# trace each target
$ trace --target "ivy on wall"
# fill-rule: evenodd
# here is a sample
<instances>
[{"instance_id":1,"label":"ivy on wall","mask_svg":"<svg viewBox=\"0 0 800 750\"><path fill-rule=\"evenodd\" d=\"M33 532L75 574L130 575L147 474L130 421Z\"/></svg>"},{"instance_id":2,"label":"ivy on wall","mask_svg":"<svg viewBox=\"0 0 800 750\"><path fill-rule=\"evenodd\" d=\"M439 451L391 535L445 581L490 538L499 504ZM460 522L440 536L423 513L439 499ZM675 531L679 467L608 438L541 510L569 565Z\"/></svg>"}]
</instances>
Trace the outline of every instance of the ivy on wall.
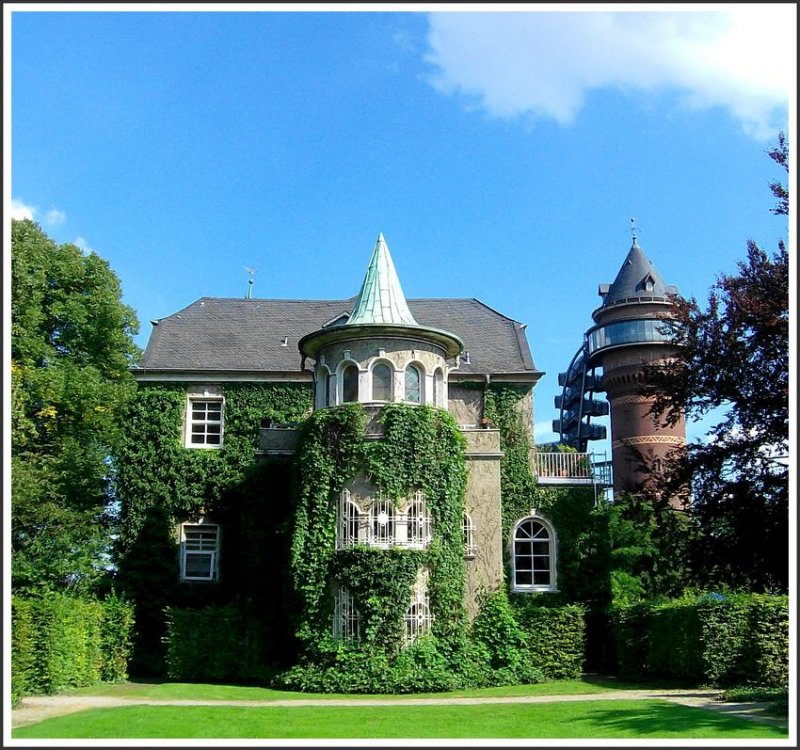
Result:
<instances>
[{"instance_id":1,"label":"ivy on wall","mask_svg":"<svg viewBox=\"0 0 800 750\"><path fill-rule=\"evenodd\" d=\"M306 384L225 384L225 429L222 448L213 450L184 448L182 431L188 383L141 384L125 420L125 438L115 457L116 493L120 506L120 535L117 551L119 575L126 592L136 605L136 629L131 674L161 675L164 669L166 623L164 613L166 606L221 606L235 602L279 633L281 605L285 595L283 580L272 572L287 568L288 546L285 542L291 493L291 474L285 460L256 460L261 425L268 421L285 422L300 420L312 409L312 391ZM223 525L219 583L178 583L177 524L200 515ZM276 651L290 652L284 640L272 638Z\"/></svg>"},{"instance_id":2,"label":"ivy on wall","mask_svg":"<svg viewBox=\"0 0 800 750\"><path fill-rule=\"evenodd\" d=\"M396 652L403 613L408 605L417 572L423 564L429 569L428 592L433 619L432 634L443 648L453 647L466 632L466 616L463 599L465 577L462 528L463 498L466 485L465 440L448 412L430 407L386 404L380 415L384 436L370 441L364 434L365 415L361 404L349 404L315 412L303 427L297 457L297 498L291 557L293 586L298 595L297 634L309 657L336 650L331 633L333 597L328 583L336 579L349 590L364 619L365 648ZM420 489L424 493L432 521L432 538L426 551L362 549L336 551L336 511L339 495L346 483L362 473L384 497L398 502Z\"/></svg>"}]
</instances>

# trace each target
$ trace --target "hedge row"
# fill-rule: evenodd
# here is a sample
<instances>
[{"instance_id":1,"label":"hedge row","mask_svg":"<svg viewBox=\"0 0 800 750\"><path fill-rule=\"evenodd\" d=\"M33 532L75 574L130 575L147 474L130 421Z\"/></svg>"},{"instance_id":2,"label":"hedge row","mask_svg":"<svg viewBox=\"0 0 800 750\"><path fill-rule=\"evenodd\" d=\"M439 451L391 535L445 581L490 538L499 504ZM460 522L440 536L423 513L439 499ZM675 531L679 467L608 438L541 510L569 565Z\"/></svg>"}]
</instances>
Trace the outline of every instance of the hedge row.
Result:
<instances>
[{"instance_id":1,"label":"hedge row","mask_svg":"<svg viewBox=\"0 0 800 750\"><path fill-rule=\"evenodd\" d=\"M510 607L504 592L484 600L482 611L474 623L471 641L462 642L455 668L431 639L422 639L392 659L376 652L359 654L356 650L342 648L322 663L297 665L279 676L276 686L286 689L316 692L383 692L387 693L426 692L540 681L544 679L577 679L583 667L585 631L583 606L578 605L540 606L523 596ZM190 681L263 680L270 676L262 662L263 656L257 625L234 606L167 609L167 673L170 678Z\"/></svg>"},{"instance_id":2,"label":"hedge row","mask_svg":"<svg viewBox=\"0 0 800 750\"><path fill-rule=\"evenodd\" d=\"M114 682L126 679L133 621L132 604L112 595L101 601L74 598L60 593L50 593L40 598L12 597L12 700L16 704L22 696L29 694L50 694L73 688L88 686L102 682Z\"/></svg>"},{"instance_id":3,"label":"hedge row","mask_svg":"<svg viewBox=\"0 0 800 750\"><path fill-rule=\"evenodd\" d=\"M619 675L631 677L667 677L689 682L706 682L720 686L752 684L763 686L784 687L788 686L788 597L775 595L739 594L727 596L708 594L702 596L657 603L646 602L612 608L610 620Z\"/></svg>"},{"instance_id":4,"label":"hedge row","mask_svg":"<svg viewBox=\"0 0 800 750\"><path fill-rule=\"evenodd\" d=\"M192 681L256 680L263 676L262 659L262 636L255 620L244 616L235 605L191 609L171 607L166 609L167 626L166 645L167 676L173 679Z\"/></svg>"},{"instance_id":5,"label":"hedge row","mask_svg":"<svg viewBox=\"0 0 800 750\"><path fill-rule=\"evenodd\" d=\"M525 602L515 606L516 617L527 636L527 643L531 653L532 662L542 673L546 679L579 679L582 673L585 655L585 611L582 605L536 606L532 603Z\"/></svg>"}]
</instances>

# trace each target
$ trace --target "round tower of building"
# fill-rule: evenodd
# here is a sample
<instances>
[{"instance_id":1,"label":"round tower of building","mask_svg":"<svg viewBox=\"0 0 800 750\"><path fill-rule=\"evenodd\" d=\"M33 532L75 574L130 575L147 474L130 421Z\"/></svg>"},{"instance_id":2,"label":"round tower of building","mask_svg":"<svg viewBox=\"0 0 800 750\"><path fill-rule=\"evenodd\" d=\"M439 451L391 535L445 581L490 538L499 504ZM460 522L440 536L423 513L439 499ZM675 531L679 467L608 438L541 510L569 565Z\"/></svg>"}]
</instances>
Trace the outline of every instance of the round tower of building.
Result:
<instances>
[{"instance_id":1,"label":"round tower of building","mask_svg":"<svg viewBox=\"0 0 800 750\"><path fill-rule=\"evenodd\" d=\"M351 402L359 402L369 407L379 407L388 402L418 403L447 408L447 375L456 364L464 344L453 333L417 324L407 304L388 247L381 233L373 251L362 286L351 313L303 337L298 344L302 357L314 359L315 409Z\"/></svg>"},{"instance_id":2,"label":"round tower of building","mask_svg":"<svg viewBox=\"0 0 800 750\"><path fill-rule=\"evenodd\" d=\"M666 285L635 239L614 283L600 285L598 291L604 302L592 313L595 324L587 333L590 362L603 368L602 387L610 404L613 477L614 493L639 491L649 474L670 453L686 445L685 426L682 418L673 426L663 426L659 415L649 414L654 398L647 394L646 366L667 360L675 352L661 321L670 315L672 307L669 296L677 291L676 287Z\"/></svg>"}]
</instances>

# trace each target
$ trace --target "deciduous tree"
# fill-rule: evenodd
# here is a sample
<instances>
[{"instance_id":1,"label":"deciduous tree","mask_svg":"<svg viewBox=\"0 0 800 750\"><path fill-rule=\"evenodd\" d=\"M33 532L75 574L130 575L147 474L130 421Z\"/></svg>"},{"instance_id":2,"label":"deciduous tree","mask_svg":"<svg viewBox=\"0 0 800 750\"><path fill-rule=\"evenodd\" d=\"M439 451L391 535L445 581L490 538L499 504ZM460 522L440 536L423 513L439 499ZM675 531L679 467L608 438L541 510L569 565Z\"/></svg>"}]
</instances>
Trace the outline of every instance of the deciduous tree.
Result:
<instances>
[{"instance_id":1,"label":"deciduous tree","mask_svg":"<svg viewBox=\"0 0 800 750\"><path fill-rule=\"evenodd\" d=\"M692 511L703 533L694 550L695 569L702 582L785 591L788 583L788 392L789 257L783 240L771 255L751 239L747 244L747 255L734 274L722 275L709 292L705 309L694 299L673 298L675 318L667 324L679 354L665 366L651 369L655 400L652 413L664 412L667 422L675 423L683 409L688 419L699 419L720 409L724 416L707 434L706 440L690 444L685 452L670 463L667 474L671 491L688 484L692 491ZM776 181L769 186L778 202L771 212L786 216L790 207L787 187ZM782 133L769 156L788 172L788 145Z\"/></svg>"},{"instance_id":2,"label":"deciduous tree","mask_svg":"<svg viewBox=\"0 0 800 750\"><path fill-rule=\"evenodd\" d=\"M94 253L85 254L73 244L56 245L33 220L12 221L11 375L12 501L12 583L16 590L41 591L49 588L70 589L80 594L90 590L103 574L104 553L109 546L109 455L121 428L117 416L136 386L128 370L139 352L132 339L139 327L133 310L121 302L120 283L107 262Z\"/></svg>"}]
</instances>

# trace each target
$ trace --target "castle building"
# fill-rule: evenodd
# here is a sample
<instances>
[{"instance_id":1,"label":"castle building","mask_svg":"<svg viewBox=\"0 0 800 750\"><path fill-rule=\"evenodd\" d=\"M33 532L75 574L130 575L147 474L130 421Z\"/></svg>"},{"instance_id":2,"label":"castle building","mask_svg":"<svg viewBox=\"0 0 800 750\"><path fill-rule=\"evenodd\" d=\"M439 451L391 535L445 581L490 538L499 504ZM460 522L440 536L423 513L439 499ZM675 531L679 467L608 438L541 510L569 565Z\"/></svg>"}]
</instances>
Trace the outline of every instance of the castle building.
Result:
<instances>
[{"instance_id":1,"label":"castle building","mask_svg":"<svg viewBox=\"0 0 800 750\"><path fill-rule=\"evenodd\" d=\"M475 299L405 299L387 243L381 233L376 243L359 293L351 300L201 299L174 314L155 321L149 343L134 374L142 392L165 385L184 394L180 434L158 436L166 445L178 440L183 453L174 458L191 466L190 455L224 454L231 440L241 441L233 399L242 387L267 389L294 386L310 394L310 408L295 416L297 422L315 411L357 402L365 408L367 438L380 438L380 411L389 403L435 406L450 413L466 441L467 482L459 533L463 534L466 575L464 606L470 617L477 612L479 591L492 591L503 585L510 562L510 590L518 592L557 592L557 534L550 521L531 507L515 519L509 536L504 538L502 518L500 432L485 420L486 387L510 386L520 395L515 410L525 432L532 439L534 386L543 373L535 367L523 325ZM367 476L360 475L341 488L336 515L336 548L425 549L430 542L432 518L423 493L415 492L398 504L385 499ZM195 483L182 505L170 499L176 554L174 573L180 585L203 590L234 575L226 539L243 537L244 531L230 532L203 494L205 485ZM252 460L292 459L297 449L298 430L265 412L258 428ZM407 638L412 639L430 625L425 569L421 569L407 610ZM358 619L346 590L334 588L335 605L334 632L345 637ZM219 598L210 593L191 597L192 605Z\"/></svg>"}]
</instances>

